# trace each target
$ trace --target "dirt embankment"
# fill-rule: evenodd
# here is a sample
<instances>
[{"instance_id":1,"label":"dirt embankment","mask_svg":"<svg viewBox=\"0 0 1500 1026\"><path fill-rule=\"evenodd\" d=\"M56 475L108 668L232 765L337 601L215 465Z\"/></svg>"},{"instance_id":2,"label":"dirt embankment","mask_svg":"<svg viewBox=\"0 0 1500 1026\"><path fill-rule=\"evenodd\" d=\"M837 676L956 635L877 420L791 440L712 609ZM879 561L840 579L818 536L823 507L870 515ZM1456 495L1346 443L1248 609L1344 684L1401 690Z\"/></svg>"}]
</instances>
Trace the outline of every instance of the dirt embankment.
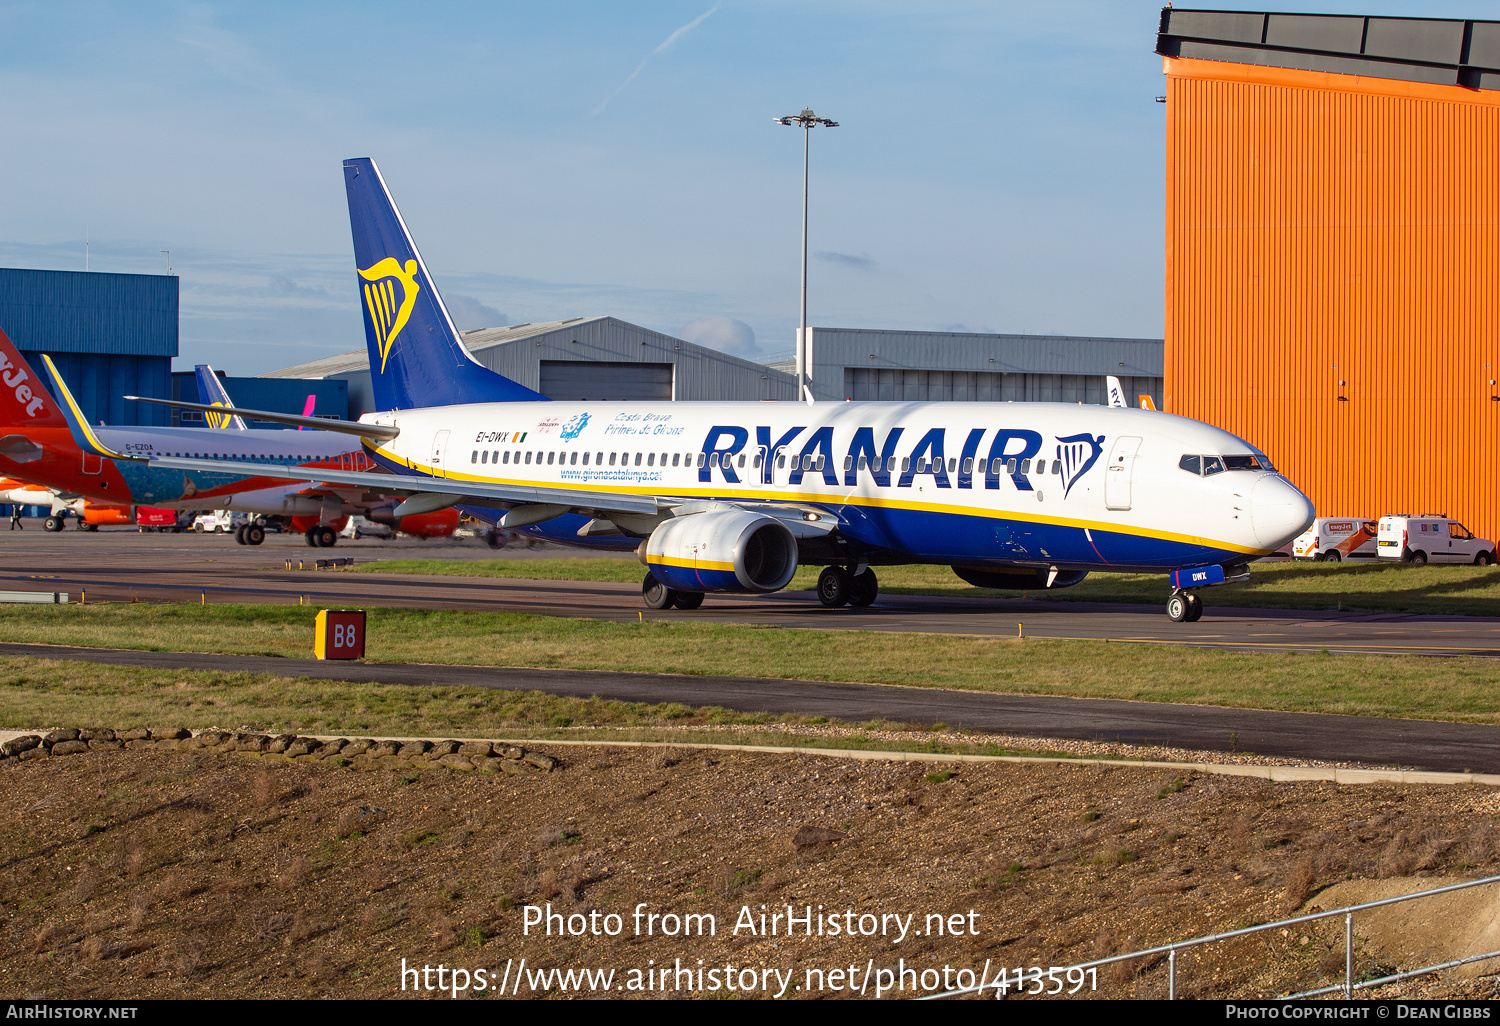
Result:
<instances>
[{"instance_id":1,"label":"dirt embankment","mask_svg":"<svg viewBox=\"0 0 1500 1026\"><path fill-rule=\"evenodd\" d=\"M568 993L829 996L900 986L894 997L1020 966L1057 966L1283 916L1329 885L1354 878L1471 876L1500 872L1500 795L1479 788L1297 784L1068 765L966 765L951 773L933 767L804 756L603 748L560 748L561 767L524 776L184 750L96 751L0 765L9 821L0 830L0 990L15 997L363 997L452 994ZM1343 973L1341 932L1271 933L1181 956L1179 995L1252 996L1309 988ZM1078 983L1079 996L1165 996L1165 962L1107 968ZM1379 975L1397 956L1368 936L1356 948L1359 975ZM1450 985L1469 995L1495 993L1488 978ZM540 977L554 969L590 970L594 977Z\"/></svg>"}]
</instances>

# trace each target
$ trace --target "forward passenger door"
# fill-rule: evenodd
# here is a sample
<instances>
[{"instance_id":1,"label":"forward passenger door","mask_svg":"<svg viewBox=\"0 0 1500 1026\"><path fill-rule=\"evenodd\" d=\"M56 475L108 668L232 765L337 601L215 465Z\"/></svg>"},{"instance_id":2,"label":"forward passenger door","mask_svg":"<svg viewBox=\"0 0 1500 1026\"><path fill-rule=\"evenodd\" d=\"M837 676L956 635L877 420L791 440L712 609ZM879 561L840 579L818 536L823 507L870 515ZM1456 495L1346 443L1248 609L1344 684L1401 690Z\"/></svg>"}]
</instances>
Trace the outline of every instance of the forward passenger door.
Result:
<instances>
[{"instance_id":1,"label":"forward passenger door","mask_svg":"<svg viewBox=\"0 0 1500 1026\"><path fill-rule=\"evenodd\" d=\"M1132 508L1132 486L1133 468L1142 438L1132 436L1124 436L1116 439L1111 451L1105 477L1105 505L1108 510L1127 511Z\"/></svg>"}]
</instances>

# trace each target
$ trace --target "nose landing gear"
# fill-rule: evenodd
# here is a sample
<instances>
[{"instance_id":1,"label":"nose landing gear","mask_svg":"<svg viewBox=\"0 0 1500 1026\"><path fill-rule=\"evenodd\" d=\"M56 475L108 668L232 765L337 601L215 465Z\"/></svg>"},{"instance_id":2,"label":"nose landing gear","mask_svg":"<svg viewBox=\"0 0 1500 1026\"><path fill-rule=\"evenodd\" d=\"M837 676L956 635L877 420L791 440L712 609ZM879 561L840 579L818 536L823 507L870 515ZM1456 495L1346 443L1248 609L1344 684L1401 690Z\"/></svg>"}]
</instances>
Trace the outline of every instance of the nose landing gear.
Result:
<instances>
[{"instance_id":1,"label":"nose landing gear","mask_svg":"<svg viewBox=\"0 0 1500 1026\"><path fill-rule=\"evenodd\" d=\"M1196 622L1201 618L1203 611L1202 599L1194 592L1178 590L1173 592L1167 603L1167 613L1170 619L1175 622Z\"/></svg>"}]
</instances>

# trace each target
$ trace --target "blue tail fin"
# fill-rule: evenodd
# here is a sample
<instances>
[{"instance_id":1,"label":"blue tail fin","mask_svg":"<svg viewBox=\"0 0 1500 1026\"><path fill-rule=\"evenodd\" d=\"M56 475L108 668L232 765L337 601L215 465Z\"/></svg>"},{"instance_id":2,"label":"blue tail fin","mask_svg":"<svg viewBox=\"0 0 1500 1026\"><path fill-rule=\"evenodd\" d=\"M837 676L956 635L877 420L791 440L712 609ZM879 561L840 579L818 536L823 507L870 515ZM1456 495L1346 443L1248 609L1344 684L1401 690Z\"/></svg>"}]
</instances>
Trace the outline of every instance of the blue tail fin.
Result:
<instances>
[{"instance_id":1,"label":"blue tail fin","mask_svg":"<svg viewBox=\"0 0 1500 1026\"><path fill-rule=\"evenodd\" d=\"M374 162L369 157L345 160L344 171L358 276L357 283L364 315L374 397L380 410L486 402L541 400L547 398L479 364L464 346Z\"/></svg>"},{"instance_id":2,"label":"blue tail fin","mask_svg":"<svg viewBox=\"0 0 1500 1026\"><path fill-rule=\"evenodd\" d=\"M201 404L229 407L235 406L217 375L209 365L194 365ZM205 413L205 420L210 428L217 429L246 430L248 426L239 414L228 415L215 413Z\"/></svg>"}]
</instances>

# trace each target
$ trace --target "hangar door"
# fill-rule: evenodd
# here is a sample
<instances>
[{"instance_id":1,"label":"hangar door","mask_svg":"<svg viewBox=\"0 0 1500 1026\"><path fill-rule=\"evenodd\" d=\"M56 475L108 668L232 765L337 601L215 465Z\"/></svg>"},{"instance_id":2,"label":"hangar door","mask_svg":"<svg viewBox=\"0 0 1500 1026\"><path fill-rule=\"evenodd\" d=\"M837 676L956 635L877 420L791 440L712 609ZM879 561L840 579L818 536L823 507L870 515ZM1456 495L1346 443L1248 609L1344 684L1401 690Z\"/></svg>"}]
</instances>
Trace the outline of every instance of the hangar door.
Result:
<instances>
[{"instance_id":1,"label":"hangar door","mask_svg":"<svg viewBox=\"0 0 1500 1026\"><path fill-rule=\"evenodd\" d=\"M673 363L639 363L542 360L540 364L540 392L554 400L567 401L590 400L673 400Z\"/></svg>"}]
</instances>

